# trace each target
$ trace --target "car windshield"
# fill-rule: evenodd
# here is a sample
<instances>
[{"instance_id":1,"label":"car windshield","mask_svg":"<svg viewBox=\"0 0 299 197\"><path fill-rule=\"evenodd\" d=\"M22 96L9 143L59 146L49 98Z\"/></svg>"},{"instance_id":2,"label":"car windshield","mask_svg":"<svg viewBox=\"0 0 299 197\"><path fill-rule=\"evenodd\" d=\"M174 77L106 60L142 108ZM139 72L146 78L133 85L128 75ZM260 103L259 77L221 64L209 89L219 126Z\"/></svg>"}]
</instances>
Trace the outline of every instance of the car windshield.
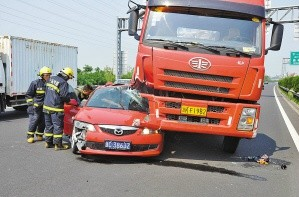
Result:
<instances>
[{"instance_id":1,"label":"car windshield","mask_svg":"<svg viewBox=\"0 0 299 197\"><path fill-rule=\"evenodd\" d=\"M140 96L139 92L136 90L132 89L128 86L111 86L107 87L104 87L96 90L91 97L88 102L86 106L89 107L101 108L118 109L137 111L146 112L148 111L148 100Z\"/></svg>"},{"instance_id":2,"label":"car windshield","mask_svg":"<svg viewBox=\"0 0 299 197\"><path fill-rule=\"evenodd\" d=\"M152 8L148 18L146 31L143 38L143 43L146 45L157 46L163 48L163 43L180 48L178 44L182 45L192 52L205 53L217 52L217 50L221 52L226 50L249 54L253 56L261 56L262 38L262 24L260 19L255 17L231 16L227 15L223 16L220 12L195 9L190 8L190 10L177 10L183 8L168 8L168 10L163 10L160 8ZM244 17L241 20L240 17Z\"/></svg>"}]
</instances>

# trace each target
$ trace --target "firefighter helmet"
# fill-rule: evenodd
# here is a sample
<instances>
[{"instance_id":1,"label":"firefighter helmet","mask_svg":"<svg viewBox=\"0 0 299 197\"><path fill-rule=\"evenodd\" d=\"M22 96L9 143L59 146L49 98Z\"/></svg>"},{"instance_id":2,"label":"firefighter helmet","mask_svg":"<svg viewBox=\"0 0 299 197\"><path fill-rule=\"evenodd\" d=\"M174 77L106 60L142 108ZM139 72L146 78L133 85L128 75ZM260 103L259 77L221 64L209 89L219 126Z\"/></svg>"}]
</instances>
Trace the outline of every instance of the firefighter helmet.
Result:
<instances>
[{"instance_id":1,"label":"firefighter helmet","mask_svg":"<svg viewBox=\"0 0 299 197\"><path fill-rule=\"evenodd\" d=\"M39 72L39 76L42 76L44 74L52 74L52 72L51 68L45 66L41 68Z\"/></svg>"},{"instance_id":2,"label":"firefighter helmet","mask_svg":"<svg viewBox=\"0 0 299 197\"><path fill-rule=\"evenodd\" d=\"M66 67L64 68L60 71L71 79L74 78L74 74L73 70L69 67Z\"/></svg>"}]
</instances>

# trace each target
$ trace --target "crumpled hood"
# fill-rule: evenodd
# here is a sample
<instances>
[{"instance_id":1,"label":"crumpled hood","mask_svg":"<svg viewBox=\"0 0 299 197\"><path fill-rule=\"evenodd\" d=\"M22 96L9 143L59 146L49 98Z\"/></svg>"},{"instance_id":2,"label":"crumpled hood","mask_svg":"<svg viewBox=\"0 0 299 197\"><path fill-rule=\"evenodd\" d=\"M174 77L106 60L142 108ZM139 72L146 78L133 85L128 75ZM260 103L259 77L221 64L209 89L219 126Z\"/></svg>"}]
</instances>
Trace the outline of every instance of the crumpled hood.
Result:
<instances>
[{"instance_id":1,"label":"crumpled hood","mask_svg":"<svg viewBox=\"0 0 299 197\"><path fill-rule=\"evenodd\" d=\"M125 110L113 109L97 108L83 107L77 114L75 117L76 120L98 125L100 124L115 125L132 126L134 119L139 119L143 120L147 113L143 112Z\"/></svg>"}]
</instances>

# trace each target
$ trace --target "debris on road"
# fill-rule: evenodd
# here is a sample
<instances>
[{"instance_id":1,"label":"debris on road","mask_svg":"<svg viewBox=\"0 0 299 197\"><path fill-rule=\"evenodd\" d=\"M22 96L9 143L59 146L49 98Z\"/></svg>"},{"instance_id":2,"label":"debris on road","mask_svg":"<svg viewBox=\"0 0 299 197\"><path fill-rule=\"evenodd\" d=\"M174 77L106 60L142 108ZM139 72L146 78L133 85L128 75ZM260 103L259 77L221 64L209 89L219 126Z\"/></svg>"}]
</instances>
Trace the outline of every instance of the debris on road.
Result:
<instances>
[{"instance_id":1,"label":"debris on road","mask_svg":"<svg viewBox=\"0 0 299 197\"><path fill-rule=\"evenodd\" d=\"M281 167L281 169L286 170L287 166L284 164L282 164Z\"/></svg>"},{"instance_id":2,"label":"debris on road","mask_svg":"<svg viewBox=\"0 0 299 197\"><path fill-rule=\"evenodd\" d=\"M263 165L268 165L270 160L268 155L265 154L261 156L249 156L245 159L248 161L253 161Z\"/></svg>"}]
</instances>

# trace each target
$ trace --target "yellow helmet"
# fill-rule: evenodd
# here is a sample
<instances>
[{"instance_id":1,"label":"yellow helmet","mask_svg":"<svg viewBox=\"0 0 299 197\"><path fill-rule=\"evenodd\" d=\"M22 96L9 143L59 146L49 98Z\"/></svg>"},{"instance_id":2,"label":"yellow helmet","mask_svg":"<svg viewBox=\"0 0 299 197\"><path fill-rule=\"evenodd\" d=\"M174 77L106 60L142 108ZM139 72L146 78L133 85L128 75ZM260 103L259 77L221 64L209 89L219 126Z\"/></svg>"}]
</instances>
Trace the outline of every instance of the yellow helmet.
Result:
<instances>
[{"instance_id":1,"label":"yellow helmet","mask_svg":"<svg viewBox=\"0 0 299 197\"><path fill-rule=\"evenodd\" d=\"M74 74L73 70L69 67L66 67L62 69L61 72L68 76L70 79L74 78Z\"/></svg>"},{"instance_id":2,"label":"yellow helmet","mask_svg":"<svg viewBox=\"0 0 299 197\"><path fill-rule=\"evenodd\" d=\"M45 66L41 68L39 72L39 76L42 76L44 74L52 74L52 72L51 68Z\"/></svg>"}]
</instances>

